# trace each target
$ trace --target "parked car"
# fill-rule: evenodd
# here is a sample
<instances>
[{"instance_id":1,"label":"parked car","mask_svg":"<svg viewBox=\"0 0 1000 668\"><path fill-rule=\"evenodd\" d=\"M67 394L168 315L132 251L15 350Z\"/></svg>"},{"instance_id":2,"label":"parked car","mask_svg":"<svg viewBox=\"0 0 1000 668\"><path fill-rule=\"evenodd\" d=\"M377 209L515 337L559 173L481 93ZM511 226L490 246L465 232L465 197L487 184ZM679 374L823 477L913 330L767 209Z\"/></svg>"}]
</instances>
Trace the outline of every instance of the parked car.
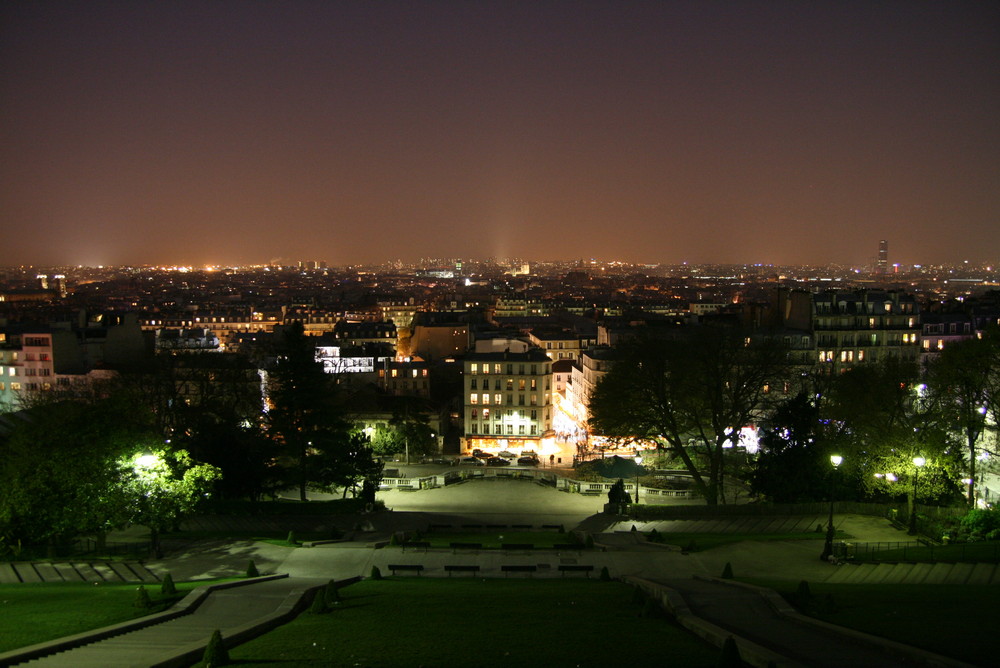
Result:
<instances>
[{"instance_id":1,"label":"parked car","mask_svg":"<svg viewBox=\"0 0 1000 668\"><path fill-rule=\"evenodd\" d=\"M496 456L512 461L517 459L517 454L507 451L500 451Z\"/></svg>"},{"instance_id":2,"label":"parked car","mask_svg":"<svg viewBox=\"0 0 1000 668\"><path fill-rule=\"evenodd\" d=\"M457 464L461 464L477 466L484 466L484 461L476 457L471 456L467 456L459 459Z\"/></svg>"},{"instance_id":3,"label":"parked car","mask_svg":"<svg viewBox=\"0 0 1000 668\"><path fill-rule=\"evenodd\" d=\"M487 466L505 466L510 465L510 461L501 457L490 457L487 461Z\"/></svg>"},{"instance_id":4,"label":"parked car","mask_svg":"<svg viewBox=\"0 0 1000 668\"><path fill-rule=\"evenodd\" d=\"M539 466L539 461L536 457L532 456L523 456L517 459L517 464L525 466Z\"/></svg>"},{"instance_id":5,"label":"parked car","mask_svg":"<svg viewBox=\"0 0 1000 668\"><path fill-rule=\"evenodd\" d=\"M480 449L474 449L472 452L472 456L482 459L487 459L493 455L487 452Z\"/></svg>"}]
</instances>

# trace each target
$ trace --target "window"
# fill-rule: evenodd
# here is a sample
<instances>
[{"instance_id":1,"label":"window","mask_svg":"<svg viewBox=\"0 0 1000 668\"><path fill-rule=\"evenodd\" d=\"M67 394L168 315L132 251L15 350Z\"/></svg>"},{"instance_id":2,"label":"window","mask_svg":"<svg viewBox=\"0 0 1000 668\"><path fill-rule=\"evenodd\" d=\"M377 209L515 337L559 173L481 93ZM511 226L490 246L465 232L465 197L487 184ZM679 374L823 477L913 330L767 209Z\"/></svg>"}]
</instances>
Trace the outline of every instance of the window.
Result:
<instances>
[{"instance_id":1,"label":"window","mask_svg":"<svg viewBox=\"0 0 1000 668\"><path fill-rule=\"evenodd\" d=\"M531 425L530 433L533 435L536 435L537 433L537 426L535 425Z\"/></svg>"},{"instance_id":2,"label":"window","mask_svg":"<svg viewBox=\"0 0 1000 668\"><path fill-rule=\"evenodd\" d=\"M494 395L494 403L498 405L502 404L501 403L501 399L502 395L498 393Z\"/></svg>"},{"instance_id":3,"label":"window","mask_svg":"<svg viewBox=\"0 0 1000 668\"><path fill-rule=\"evenodd\" d=\"M509 376L513 374L513 365L511 364L507 364L506 367L506 372Z\"/></svg>"},{"instance_id":4,"label":"window","mask_svg":"<svg viewBox=\"0 0 1000 668\"><path fill-rule=\"evenodd\" d=\"M478 427L477 423L472 423L470 427L470 433L474 435L478 433Z\"/></svg>"},{"instance_id":5,"label":"window","mask_svg":"<svg viewBox=\"0 0 1000 668\"><path fill-rule=\"evenodd\" d=\"M523 393L518 395L518 405L520 406L524 406L525 404L525 396Z\"/></svg>"},{"instance_id":6,"label":"window","mask_svg":"<svg viewBox=\"0 0 1000 668\"><path fill-rule=\"evenodd\" d=\"M518 381L518 390L520 391L524 391L526 387L526 382L523 378Z\"/></svg>"},{"instance_id":7,"label":"window","mask_svg":"<svg viewBox=\"0 0 1000 668\"><path fill-rule=\"evenodd\" d=\"M478 419L478 408L473 408L470 414L472 419Z\"/></svg>"},{"instance_id":8,"label":"window","mask_svg":"<svg viewBox=\"0 0 1000 668\"><path fill-rule=\"evenodd\" d=\"M488 420L490 416L490 409L486 408L484 408L482 412L482 416L484 420Z\"/></svg>"},{"instance_id":9,"label":"window","mask_svg":"<svg viewBox=\"0 0 1000 668\"><path fill-rule=\"evenodd\" d=\"M478 395L474 393L470 395L470 404L475 405L479 404L478 403Z\"/></svg>"},{"instance_id":10,"label":"window","mask_svg":"<svg viewBox=\"0 0 1000 668\"><path fill-rule=\"evenodd\" d=\"M495 363L494 366L494 373L498 375L501 374L501 364L499 363Z\"/></svg>"},{"instance_id":11,"label":"window","mask_svg":"<svg viewBox=\"0 0 1000 668\"><path fill-rule=\"evenodd\" d=\"M532 390L536 390L537 388L537 380L533 378L532 378L530 382L530 389Z\"/></svg>"},{"instance_id":12,"label":"window","mask_svg":"<svg viewBox=\"0 0 1000 668\"><path fill-rule=\"evenodd\" d=\"M507 405L513 405L513 396L512 394L508 394L507 397Z\"/></svg>"},{"instance_id":13,"label":"window","mask_svg":"<svg viewBox=\"0 0 1000 668\"><path fill-rule=\"evenodd\" d=\"M483 364L482 373L485 374L489 374L489 364L485 363Z\"/></svg>"},{"instance_id":14,"label":"window","mask_svg":"<svg viewBox=\"0 0 1000 668\"><path fill-rule=\"evenodd\" d=\"M530 415L532 420L537 420L537 410L532 409Z\"/></svg>"},{"instance_id":15,"label":"window","mask_svg":"<svg viewBox=\"0 0 1000 668\"><path fill-rule=\"evenodd\" d=\"M518 434L520 435L524 435L525 433L525 426L524 424L520 424L518 430Z\"/></svg>"},{"instance_id":16,"label":"window","mask_svg":"<svg viewBox=\"0 0 1000 668\"><path fill-rule=\"evenodd\" d=\"M497 378L494 383L494 389L496 390L500 390L501 388L501 382L499 378Z\"/></svg>"},{"instance_id":17,"label":"window","mask_svg":"<svg viewBox=\"0 0 1000 668\"><path fill-rule=\"evenodd\" d=\"M508 392L513 390L513 379L509 378L506 381L506 389Z\"/></svg>"},{"instance_id":18,"label":"window","mask_svg":"<svg viewBox=\"0 0 1000 668\"><path fill-rule=\"evenodd\" d=\"M477 379L475 378L471 378L470 383L470 389L477 389Z\"/></svg>"},{"instance_id":19,"label":"window","mask_svg":"<svg viewBox=\"0 0 1000 668\"><path fill-rule=\"evenodd\" d=\"M533 406L537 405L538 401L537 402L538 395L534 393L530 395L530 404Z\"/></svg>"},{"instance_id":20,"label":"window","mask_svg":"<svg viewBox=\"0 0 1000 668\"><path fill-rule=\"evenodd\" d=\"M484 423L483 426L483 434L488 435L490 434L490 426L488 423Z\"/></svg>"},{"instance_id":21,"label":"window","mask_svg":"<svg viewBox=\"0 0 1000 668\"><path fill-rule=\"evenodd\" d=\"M471 363L470 369L470 373L473 374L477 374L478 372L478 363Z\"/></svg>"},{"instance_id":22,"label":"window","mask_svg":"<svg viewBox=\"0 0 1000 668\"><path fill-rule=\"evenodd\" d=\"M16 382L12 382L11 385L11 390L14 391L20 391L21 389L21 384Z\"/></svg>"},{"instance_id":23,"label":"window","mask_svg":"<svg viewBox=\"0 0 1000 668\"><path fill-rule=\"evenodd\" d=\"M509 435L513 435L513 425L511 424L507 424L507 428L506 433Z\"/></svg>"}]
</instances>

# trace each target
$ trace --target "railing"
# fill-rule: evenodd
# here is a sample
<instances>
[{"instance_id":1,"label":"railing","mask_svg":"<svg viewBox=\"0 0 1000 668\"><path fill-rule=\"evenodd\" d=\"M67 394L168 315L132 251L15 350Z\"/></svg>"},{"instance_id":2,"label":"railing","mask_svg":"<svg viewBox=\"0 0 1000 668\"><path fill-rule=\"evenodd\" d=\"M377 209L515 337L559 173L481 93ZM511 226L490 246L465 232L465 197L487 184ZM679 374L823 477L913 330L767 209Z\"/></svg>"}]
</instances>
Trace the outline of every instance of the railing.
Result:
<instances>
[{"instance_id":1,"label":"railing","mask_svg":"<svg viewBox=\"0 0 1000 668\"><path fill-rule=\"evenodd\" d=\"M980 542L938 545L916 541L904 542L874 542L862 543L840 542L834 544L834 554L841 559L856 562L990 562L996 563L1000 562L1000 541Z\"/></svg>"}]
</instances>

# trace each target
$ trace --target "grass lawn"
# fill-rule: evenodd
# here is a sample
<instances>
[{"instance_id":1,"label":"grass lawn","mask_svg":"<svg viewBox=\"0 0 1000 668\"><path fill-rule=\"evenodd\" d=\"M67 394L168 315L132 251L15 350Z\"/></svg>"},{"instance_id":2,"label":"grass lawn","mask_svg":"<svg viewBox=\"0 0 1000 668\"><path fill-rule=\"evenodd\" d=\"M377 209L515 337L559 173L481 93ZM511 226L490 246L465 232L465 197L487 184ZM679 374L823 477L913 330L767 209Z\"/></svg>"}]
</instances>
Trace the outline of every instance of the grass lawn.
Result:
<instances>
[{"instance_id":1,"label":"grass lawn","mask_svg":"<svg viewBox=\"0 0 1000 668\"><path fill-rule=\"evenodd\" d=\"M191 590L207 583L203 581L192 583L177 583L178 594L170 597L161 597L159 584L145 585L154 606L149 609L140 609L133 607L137 594L138 585L134 584L53 583L25 583L0 585L0 652L6 651L126 621L165 609L182 598Z\"/></svg>"},{"instance_id":2,"label":"grass lawn","mask_svg":"<svg viewBox=\"0 0 1000 668\"><path fill-rule=\"evenodd\" d=\"M433 666L437 668L477 666L573 666L605 668L610 665L709 667L718 664L719 652L664 618L640 618L641 604L634 603L632 587L621 583L592 580L544 580L389 578L379 581L365 580L341 590L341 602L332 613L319 615L304 613L294 621L230 651L232 665L331 666Z\"/></svg>"},{"instance_id":3,"label":"grass lawn","mask_svg":"<svg viewBox=\"0 0 1000 668\"><path fill-rule=\"evenodd\" d=\"M978 665L996 665L997 656L996 635L996 604L1000 597L1000 587L971 585L841 584L809 583L813 603L798 608L807 614L825 621L887 638ZM798 582L746 579L751 583L772 588L794 603Z\"/></svg>"},{"instance_id":4,"label":"grass lawn","mask_svg":"<svg viewBox=\"0 0 1000 668\"><path fill-rule=\"evenodd\" d=\"M474 543L481 543L484 549L500 549L502 543L533 544L537 549L550 548L556 544L568 544L572 542L571 534L561 533L554 531L514 531L503 529L496 529L473 532L459 532L433 531L422 534L419 540L430 542L432 547L448 548L451 542Z\"/></svg>"},{"instance_id":5,"label":"grass lawn","mask_svg":"<svg viewBox=\"0 0 1000 668\"><path fill-rule=\"evenodd\" d=\"M773 534L750 533L743 534L663 532L653 537L650 533L645 534L648 538L656 542L679 546L694 551L701 551L725 545L743 541L815 540L821 540L825 539L825 533L809 532ZM852 535L837 530L835 540L850 540Z\"/></svg>"}]
</instances>

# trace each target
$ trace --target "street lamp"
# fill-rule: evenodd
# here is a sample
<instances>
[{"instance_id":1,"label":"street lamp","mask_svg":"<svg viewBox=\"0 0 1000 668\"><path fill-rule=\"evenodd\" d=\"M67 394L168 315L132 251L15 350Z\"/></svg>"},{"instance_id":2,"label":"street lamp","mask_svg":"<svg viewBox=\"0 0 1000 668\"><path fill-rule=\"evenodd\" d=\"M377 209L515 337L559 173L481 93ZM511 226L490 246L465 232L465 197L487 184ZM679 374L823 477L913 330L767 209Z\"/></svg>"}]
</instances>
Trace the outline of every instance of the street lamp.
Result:
<instances>
[{"instance_id":1,"label":"street lamp","mask_svg":"<svg viewBox=\"0 0 1000 668\"><path fill-rule=\"evenodd\" d=\"M639 501L639 480L641 465L643 459L641 455L636 454L634 460L637 466L636 469L636 481L635 500L635 504L638 505Z\"/></svg>"},{"instance_id":2,"label":"street lamp","mask_svg":"<svg viewBox=\"0 0 1000 668\"><path fill-rule=\"evenodd\" d=\"M926 462L925 458L921 456L917 456L912 460L915 467L912 498L909 521L909 528L908 533L911 535L917 535L916 516L916 506L919 470Z\"/></svg>"},{"instance_id":3,"label":"street lamp","mask_svg":"<svg viewBox=\"0 0 1000 668\"><path fill-rule=\"evenodd\" d=\"M830 476L831 483L829 493L830 499L828 525L823 550L821 557L821 561L828 561L833 553L833 540L835 536L834 517L834 475L837 469L844 459L839 455L832 455L830 458L834 473Z\"/></svg>"}]
</instances>

